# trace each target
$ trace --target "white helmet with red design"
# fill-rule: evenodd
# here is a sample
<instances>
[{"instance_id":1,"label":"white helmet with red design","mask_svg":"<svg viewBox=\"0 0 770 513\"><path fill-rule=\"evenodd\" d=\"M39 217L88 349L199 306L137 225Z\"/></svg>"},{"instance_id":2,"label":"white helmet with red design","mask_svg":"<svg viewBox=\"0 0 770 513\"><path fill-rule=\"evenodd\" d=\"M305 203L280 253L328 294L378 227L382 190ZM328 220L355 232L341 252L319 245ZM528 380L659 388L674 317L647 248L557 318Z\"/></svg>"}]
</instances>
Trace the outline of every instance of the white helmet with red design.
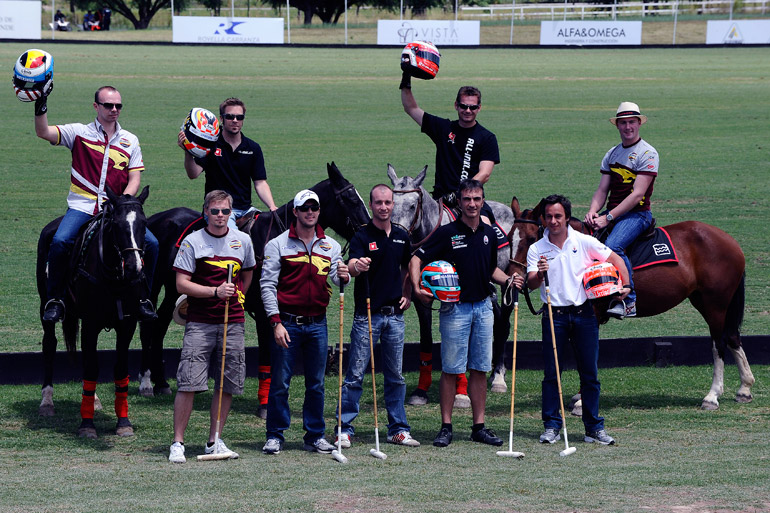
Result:
<instances>
[{"instance_id":1,"label":"white helmet with red design","mask_svg":"<svg viewBox=\"0 0 770 513\"><path fill-rule=\"evenodd\" d=\"M412 76L421 79L429 80L435 78L439 70L440 53L436 47L430 42L418 41L414 41L406 45L401 55L401 69Z\"/></svg>"},{"instance_id":2,"label":"white helmet with red design","mask_svg":"<svg viewBox=\"0 0 770 513\"><path fill-rule=\"evenodd\" d=\"M217 116L210 111L202 108L193 108L188 115L185 121L181 127L185 134L184 147L193 157L204 158L215 147L220 133L220 125Z\"/></svg>"},{"instance_id":3,"label":"white helmet with red design","mask_svg":"<svg viewBox=\"0 0 770 513\"><path fill-rule=\"evenodd\" d=\"M587 268L584 274L583 279L584 286L588 299L597 299L621 293L622 291L622 282L618 271L614 265L608 262L597 263Z\"/></svg>"}]
</instances>

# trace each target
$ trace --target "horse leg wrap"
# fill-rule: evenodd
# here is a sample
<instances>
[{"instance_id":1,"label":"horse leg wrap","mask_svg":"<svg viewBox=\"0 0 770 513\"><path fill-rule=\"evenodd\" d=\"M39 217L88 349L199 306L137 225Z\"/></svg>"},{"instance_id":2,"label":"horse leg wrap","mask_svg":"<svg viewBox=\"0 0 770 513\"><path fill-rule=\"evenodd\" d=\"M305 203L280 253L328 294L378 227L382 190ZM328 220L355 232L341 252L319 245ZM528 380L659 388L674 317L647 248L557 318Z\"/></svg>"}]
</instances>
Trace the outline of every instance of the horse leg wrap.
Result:
<instances>
[{"instance_id":1,"label":"horse leg wrap","mask_svg":"<svg viewBox=\"0 0 770 513\"><path fill-rule=\"evenodd\" d=\"M417 388L427 392L432 383L432 353L420 352L419 356L420 358L420 366L418 383Z\"/></svg>"},{"instance_id":2,"label":"horse leg wrap","mask_svg":"<svg viewBox=\"0 0 770 513\"><path fill-rule=\"evenodd\" d=\"M83 380L83 386L81 406L81 418L86 419L94 419L94 400L97 381Z\"/></svg>"},{"instance_id":3,"label":"horse leg wrap","mask_svg":"<svg viewBox=\"0 0 770 513\"><path fill-rule=\"evenodd\" d=\"M125 378L114 381L115 387L115 403L114 407L116 415L119 418L127 417L128 406L127 401L129 378L127 375Z\"/></svg>"},{"instance_id":4,"label":"horse leg wrap","mask_svg":"<svg viewBox=\"0 0 770 513\"><path fill-rule=\"evenodd\" d=\"M456 389L456 394L463 395L467 395L467 391L468 383L467 377L465 373L457 374Z\"/></svg>"},{"instance_id":5,"label":"horse leg wrap","mask_svg":"<svg viewBox=\"0 0 770 513\"><path fill-rule=\"evenodd\" d=\"M259 382L258 391L258 397L260 406L266 405L268 401L269 390L271 381L271 366L258 366L258 378Z\"/></svg>"}]
</instances>

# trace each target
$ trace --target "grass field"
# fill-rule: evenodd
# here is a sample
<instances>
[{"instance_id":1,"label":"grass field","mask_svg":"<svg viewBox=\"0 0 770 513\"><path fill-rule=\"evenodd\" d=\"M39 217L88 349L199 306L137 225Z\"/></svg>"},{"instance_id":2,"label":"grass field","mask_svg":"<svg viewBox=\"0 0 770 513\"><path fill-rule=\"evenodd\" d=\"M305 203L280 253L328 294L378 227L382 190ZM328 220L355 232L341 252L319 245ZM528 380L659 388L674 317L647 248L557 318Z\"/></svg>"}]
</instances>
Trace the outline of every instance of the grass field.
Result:
<instances>
[{"instance_id":1,"label":"grass field","mask_svg":"<svg viewBox=\"0 0 770 513\"><path fill-rule=\"evenodd\" d=\"M523 460L495 457L495 448L467 441L471 422L469 410L454 410L455 442L443 450L430 444L440 424L435 395L427 407L406 407L413 434L424 446L411 450L383 443L386 461L374 459L367 453L374 445L371 390L365 389L353 447L344 451L350 463L343 466L328 456L314 455L301 451L301 378L296 378L291 389L293 421L283 453L273 457L261 455L265 422L255 417L257 380L248 380L245 396L235 398L224 436L229 446L241 454L239 461L195 462L205 440L210 393L198 395L186 439L188 461L184 466L167 463L171 433L172 397L141 399L133 382L129 391L129 413L137 434L129 439L115 437L111 384L97 388L106 409L94 418L101 437L95 441L79 439L74 435L79 421L79 384L57 386L57 418L38 418L39 386L5 386L0 401L0 475L4 475L0 510L6 513L110 513L127 510L144 513L233 512L459 513L463 512L536 513L756 513L770 511L770 454L766 449L770 406L767 380L757 380L752 404L738 404L730 399L738 379L734 366L726 370L727 393L718 412L701 412L697 407L710 375L710 367L602 369L602 414L617 446L599 447L582 442L582 424L575 416L567 419L570 445L578 448L576 454L560 459L563 442L549 447L536 442L542 427L540 419L540 371L517 372L514 450L526 453ZM487 406L487 424L507 441L509 406L508 394L493 394ZM328 379L326 401L327 436L331 437L337 379ZM564 372L565 388L577 388L576 372ZM383 438L387 417L380 409L380 433ZM409 388L415 385L417 375L407 376Z\"/></svg>"}]
</instances>

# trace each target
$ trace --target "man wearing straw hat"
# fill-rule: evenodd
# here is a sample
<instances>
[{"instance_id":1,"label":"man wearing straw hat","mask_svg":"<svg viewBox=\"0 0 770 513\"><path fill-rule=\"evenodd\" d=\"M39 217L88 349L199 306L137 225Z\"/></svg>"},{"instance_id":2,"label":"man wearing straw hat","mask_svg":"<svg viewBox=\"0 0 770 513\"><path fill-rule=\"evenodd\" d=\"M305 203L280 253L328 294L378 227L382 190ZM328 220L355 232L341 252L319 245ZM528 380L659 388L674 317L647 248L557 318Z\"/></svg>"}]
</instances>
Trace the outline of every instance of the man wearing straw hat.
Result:
<instances>
[{"instance_id":1,"label":"man wearing straw hat","mask_svg":"<svg viewBox=\"0 0 770 513\"><path fill-rule=\"evenodd\" d=\"M630 262L624 251L638 236L650 227L653 219L650 208L650 198L653 191L654 181L658 174L659 160L657 151L639 136L640 126L647 121L647 117L641 114L637 104L630 102L622 102L619 106L615 117L610 118L610 122L617 127L622 142L609 150L603 159L600 170L602 176L598 187L592 198L589 210L583 220L595 229L601 229L613 222L614 228L606 240L605 244L622 258L629 272L630 293L624 302L618 302L609 309L608 313L619 318L636 316L636 294L633 287L633 280ZM599 213L606 201L606 209Z\"/></svg>"}]
</instances>

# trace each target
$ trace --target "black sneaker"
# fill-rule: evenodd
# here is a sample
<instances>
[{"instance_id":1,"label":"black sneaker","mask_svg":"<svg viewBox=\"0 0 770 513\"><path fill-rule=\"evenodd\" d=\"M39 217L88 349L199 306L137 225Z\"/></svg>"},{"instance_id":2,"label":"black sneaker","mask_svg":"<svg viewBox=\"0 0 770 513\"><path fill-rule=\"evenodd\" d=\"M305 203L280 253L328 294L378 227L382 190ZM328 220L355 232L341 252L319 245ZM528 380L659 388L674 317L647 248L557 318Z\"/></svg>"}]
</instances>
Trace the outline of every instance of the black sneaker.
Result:
<instances>
[{"instance_id":1,"label":"black sneaker","mask_svg":"<svg viewBox=\"0 0 770 513\"><path fill-rule=\"evenodd\" d=\"M433 441L433 445L437 447L447 447L451 443L453 435L452 432L448 428L442 427L441 429Z\"/></svg>"},{"instance_id":2,"label":"black sneaker","mask_svg":"<svg viewBox=\"0 0 770 513\"><path fill-rule=\"evenodd\" d=\"M487 444L495 446L503 446L503 440L497 436L493 430L489 428L485 427L475 432L472 432L470 439L473 441Z\"/></svg>"},{"instance_id":3,"label":"black sneaker","mask_svg":"<svg viewBox=\"0 0 770 513\"><path fill-rule=\"evenodd\" d=\"M157 320L158 317L156 312L152 303L149 299L139 300L138 315L138 319L141 321L152 321Z\"/></svg>"},{"instance_id":4,"label":"black sneaker","mask_svg":"<svg viewBox=\"0 0 770 513\"><path fill-rule=\"evenodd\" d=\"M51 299L46 303L42 319L43 322L48 322L55 323L63 320L65 312L65 306L63 301L58 299Z\"/></svg>"}]
</instances>

